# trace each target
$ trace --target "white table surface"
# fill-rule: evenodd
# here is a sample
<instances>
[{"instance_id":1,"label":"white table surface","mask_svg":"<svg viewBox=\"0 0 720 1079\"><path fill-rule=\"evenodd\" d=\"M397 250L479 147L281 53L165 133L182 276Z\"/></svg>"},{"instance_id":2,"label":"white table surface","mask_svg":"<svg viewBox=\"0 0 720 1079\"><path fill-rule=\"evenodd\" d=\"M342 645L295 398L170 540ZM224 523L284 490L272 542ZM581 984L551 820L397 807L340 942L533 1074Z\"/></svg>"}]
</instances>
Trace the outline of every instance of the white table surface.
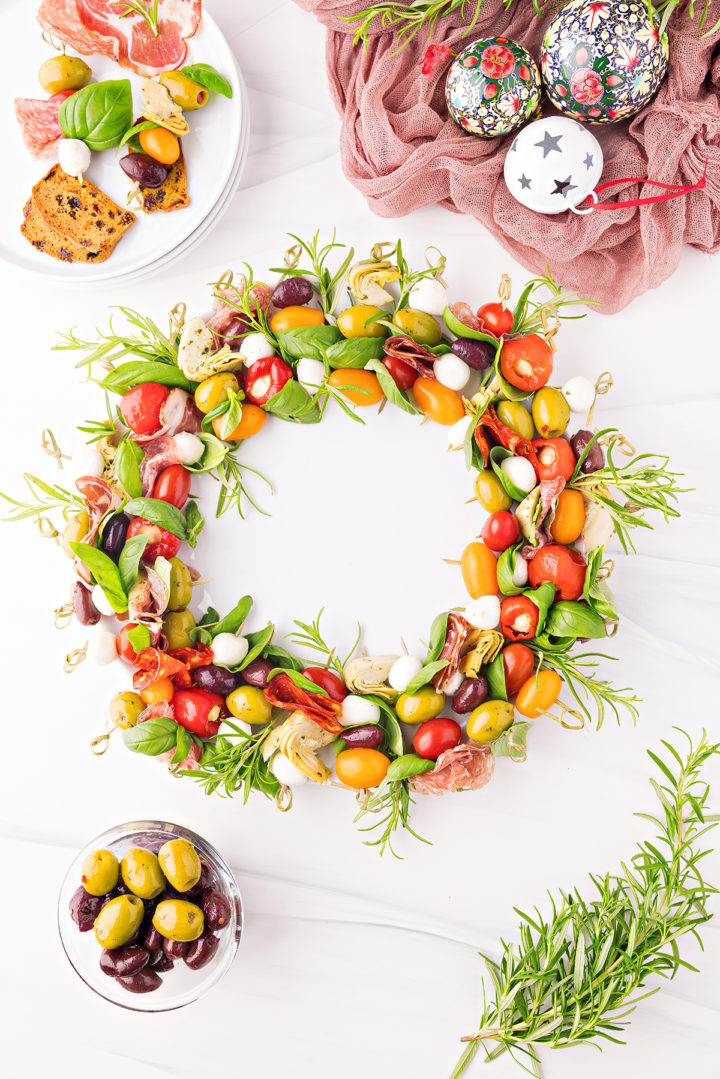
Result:
<instances>
[{"instance_id":1,"label":"white table surface","mask_svg":"<svg viewBox=\"0 0 720 1079\"><path fill-rule=\"evenodd\" d=\"M613 370L617 385L599 417L620 426L640 449L667 451L695 490L682 498L682 519L638 535L638 556L618 560L613 580L623 615L612 676L644 698L640 722L571 734L538 721L524 767L500 761L492 785L477 794L420 802L414 820L433 846L402 842L403 862L364 847L352 824L353 802L343 792L304 788L287 816L259 797L246 805L204 797L190 782L176 782L153 761L130 756L119 742L99 761L88 753L87 740L101 729L105 702L127 679L119 666L64 675L62 656L84 638L80 627L54 631L51 610L64 600L70 579L64 558L30 526L3 526L3 669L2 890L0 1076L204 1077L257 1076L443 1079L460 1053L459 1036L473 1031L480 1010L482 965L476 949L491 951L516 931L513 907L543 903L546 888L571 885L632 855L634 837L649 834L632 813L653 808L646 751L679 724L697 734L704 724L717 733L717 425L718 349L715 329L720 263L688 250L674 278L611 319L594 314L561 330L558 375ZM213 12L233 44L248 83L253 126L247 170L223 225L166 277L132 286L84 292L45 287L0 267L3 305L3 423L0 489L17 492L22 469L63 480L38 447L41 428L51 425L64 448L73 449L73 424L102 411L99 393L77 381L67 355L49 352L56 330L105 324L108 304L128 304L159 318L180 298L198 313L207 306L205 283L247 258L259 269L279 262L286 232L339 231L360 249L401 234L415 260L430 242L448 254L451 295L478 304L493 296L503 270L520 286L527 276L474 221L435 208L396 222L378 220L342 176L337 150L338 123L325 86L322 28L290 2L215 0ZM280 633L326 604L328 637L349 644L353 620L362 620L369 650L397 650L400 633L409 643L425 636L432 616L463 597L458 572L439 560L457 554L482 525L458 454L445 453L445 432L389 409L362 428L335 412L318 428L270 423L245 452L276 484L271 518L225 521L204 534L195 561L214 578L205 597L227 608L246 590L258 597L252 627L273 618ZM247 932L233 969L212 994L186 1011L151 1017L121 1011L95 997L70 970L57 939L54 904L71 853L109 825L146 816L182 822L207 835L234 865L245 899ZM720 932L714 922L705 931L705 955L691 941L683 946L703 974L684 972L637 1011L624 1046L544 1054L550 1079L651 1076L718 1079ZM519 1074L507 1057L492 1066L496 1079ZM705 865L710 879L720 880L720 857ZM720 800L720 764L710 770Z\"/></svg>"}]
</instances>

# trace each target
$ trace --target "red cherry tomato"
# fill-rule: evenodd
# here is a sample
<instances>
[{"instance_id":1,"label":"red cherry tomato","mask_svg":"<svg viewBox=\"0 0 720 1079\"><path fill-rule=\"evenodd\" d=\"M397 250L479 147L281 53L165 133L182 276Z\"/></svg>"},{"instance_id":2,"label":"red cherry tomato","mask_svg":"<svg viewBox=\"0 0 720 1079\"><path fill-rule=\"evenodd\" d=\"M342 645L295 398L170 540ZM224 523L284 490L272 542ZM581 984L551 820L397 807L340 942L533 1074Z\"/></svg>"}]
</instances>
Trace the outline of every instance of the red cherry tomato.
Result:
<instances>
[{"instance_id":1,"label":"red cherry tomato","mask_svg":"<svg viewBox=\"0 0 720 1079\"><path fill-rule=\"evenodd\" d=\"M388 356L383 361L383 363L393 379L398 389L403 390L410 389L418 378L418 373L411 365L396 357L392 356Z\"/></svg>"},{"instance_id":2,"label":"red cherry tomato","mask_svg":"<svg viewBox=\"0 0 720 1079\"><path fill-rule=\"evenodd\" d=\"M138 627L138 623L127 623L122 628L115 641L118 656L126 662L134 665L137 659L138 654L128 639L128 632Z\"/></svg>"},{"instance_id":3,"label":"red cherry tomato","mask_svg":"<svg viewBox=\"0 0 720 1079\"><path fill-rule=\"evenodd\" d=\"M509 698L514 696L533 673L535 664L534 654L530 648L520 643L514 643L505 647L502 651L506 691Z\"/></svg>"},{"instance_id":4,"label":"red cherry tomato","mask_svg":"<svg viewBox=\"0 0 720 1079\"><path fill-rule=\"evenodd\" d=\"M158 557L170 559L178 553L181 543L180 539L161 527L143 518L135 518L128 527L127 538L139 535L148 535L148 541L142 556L145 561L153 563Z\"/></svg>"},{"instance_id":5,"label":"red cherry tomato","mask_svg":"<svg viewBox=\"0 0 720 1079\"><path fill-rule=\"evenodd\" d=\"M308 667L302 670L302 674L321 688L325 690L331 699L341 703L349 693L345 685L337 675L325 668L317 667Z\"/></svg>"},{"instance_id":6,"label":"red cherry tomato","mask_svg":"<svg viewBox=\"0 0 720 1079\"><path fill-rule=\"evenodd\" d=\"M179 464L170 466L161 472L155 483L152 494L153 498L167 502L181 510L185 504L189 496L191 480L191 474L185 467Z\"/></svg>"},{"instance_id":7,"label":"red cherry tomato","mask_svg":"<svg viewBox=\"0 0 720 1079\"><path fill-rule=\"evenodd\" d=\"M121 397L120 410L126 424L134 433L143 435L153 433L161 427L160 411L170 392L168 387L158 383L148 382L137 386L127 392Z\"/></svg>"},{"instance_id":8,"label":"red cherry tomato","mask_svg":"<svg viewBox=\"0 0 720 1079\"><path fill-rule=\"evenodd\" d=\"M553 368L552 351L544 339L535 333L524 337L507 341L502 345L500 361L501 373L509 383L517 388L533 393L547 384L552 373Z\"/></svg>"},{"instance_id":9,"label":"red cherry tomato","mask_svg":"<svg viewBox=\"0 0 720 1079\"><path fill-rule=\"evenodd\" d=\"M520 594L515 596L507 597L502 601L500 619L502 631L505 637L512 641L519 641L532 639L536 634L539 618L539 610L536 604L527 596Z\"/></svg>"},{"instance_id":10,"label":"red cherry tomato","mask_svg":"<svg viewBox=\"0 0 720 1079\"><path fill-rule=\"evenodd\" d=\"M514 320L512 311L498 302L483 304L477 311L477 317L481 330L498 338L510 333L513 328Z\"/></svg>"},{"instance_id":11,"label":"red cherry tomato","mask_svg":"<svg viewBox=\"0 0 720 1079\"><path fill-rule=\"evenodd\" d=\"M460 726L455 720L443 717L430 719L420 724L415 733L413 740L413 748L418 755L429 760L437 760L442 753L458 745L461 739L462 732Z\"/></svg>"},{"instance_id":12,"label":"red cherry tomato","mask_svg":"<svg viewBox=\"0 0 720 1079\"><path fill-rule=\"evenodd\" d=\"M547 439L537 438L531 441L536 451L538 464L536 470L540 480L549 480L561 477L568 482L573 474L576 464L576 460L569 442L560 437Z\"/></svg>"},{"instance_id":13,"label":"red cherry tomato","mask_svg":"<svg viewBox=\"0 0 720 1079\"><path fill-rule=\"evenodd\" d=\"M557 544L551 544L542 548L529 563L529 582L534 589L547 580L556 584L556 599L567 600L576 600L582 595L587 566L583 556L576 550Z\"/></svg>"},{"instance_id":14,"label":"red cherry tomato","mask_svg":"<svg viewBox=\"0 0 720 1079\"><path fill-rule=\"evenodd\" d=\"M172 699L173 717L183 728L201 737L211 737L215 735L220 725L225 702L223 696L201 689L177 690Z\"/></svg>"},{"instance_id":15,"label":"red cherry tomato","mask_svg":"<svg viewBox=\"0 0 720 1079\"><path fill-rule=\"evenodd\" d=\"M481 533L482 539L487 547L494 552L502 552L517 542L520 534L520 526L514 514L507 510L492 513L485 523Z\"/></svg>"}]
</instances>

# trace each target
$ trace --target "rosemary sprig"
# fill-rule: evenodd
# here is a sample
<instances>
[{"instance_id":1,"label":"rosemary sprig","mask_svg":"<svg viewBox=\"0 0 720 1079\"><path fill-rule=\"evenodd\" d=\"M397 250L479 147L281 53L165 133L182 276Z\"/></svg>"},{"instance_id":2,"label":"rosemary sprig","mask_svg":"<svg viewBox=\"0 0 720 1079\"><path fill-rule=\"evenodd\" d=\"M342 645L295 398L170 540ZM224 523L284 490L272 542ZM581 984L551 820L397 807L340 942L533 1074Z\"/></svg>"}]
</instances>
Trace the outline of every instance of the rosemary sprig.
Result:
<instances>
[{"instance_id":1,"label":"rosemary sprig","mask_svg":"<svg viewBox=\"0 0 720 1079\"><path fill-rule=\"evenodd\" d=\"M398 239L395 251L395 259L399 274L398 281L399 297L395 307L395 312L406 305L409 294L413 287L421 280L435 277L444 268L444 259L439 260L437 264L418 271L412 271L404 256L400 239Z\"/></svg>"},{"instance_id":2,"label":"rosemary sprig","mask_svg":"<svg viewBox=\"0 0 720 1079\"><path fill-rule=\"evenodd\" d=\"M127 307L118 305L117 309L136 332L116 332L112 318L107 332L97 331L96 340L82 340L74 331L59 335L59 341L53 346L53 350L78 351L87 354L76 364L76 368L87 367L90 375L94 363L102 364L106 368L128 355L141 359L177 365L178 345L177 335L171 330L169 335L164 334L153 320Z\"/></svg>"},{"instance_id":3,"label":"rosemary sprig","mask_svg":"<svg viewBox=\"0 0 720 1079\"><path fill-rule=\"evenodd\" d=\"M503 943L499 962L483 955L494 989L494 1002L485 1005L477 1033L462 1040L469 1042L450 1077L456 1079L464 1072L481 1045L489 1062L507 1052L531 1074L540 1075L538 1046L565 1047L582 1043L597 1045L600 1038L621 1044L618 1034L628 1025L627 1017L640 1001L660 988L643 989L653 975L671 979L680 968L697 969L681 958L676 940L690 933L700 942L699 929L712 917L705 904L718 890L703 880L699 863L710 852L699 848L699 840L720 818L706 815L709 786L699 776L706 761L720 750L720 745L708 743L705 732L695 747L687 733L688 749L684 759L668 741L661 742L669 754L665 760L648 750L663 782L650 781L661 805L656 815L637 813L658 828L656 841L639 842L633 859L617 873L590 877L596 895L586 900L577 889L550 897L551 913L546 918L537 908L531 915L518 910L521 920L519 945Z\"/></svg>"},{"instance_id":4,"label":"rosemary sprig","mask_svg":"<svg viewBox=\"0 0 720 1079\"><path fill-rule=\"evenodd\" d=\"M324 658L326 666L334 668L341 677L343 669L353 655L359 643L361 635L361 624L357 622L357 633L352 646L345 658L341 659L337 654L335 646L330 647L323 638L320 628L320 622L325 609L323 606L313 622L307 623L294 619L294 625L298 627L299 632L294 631L286 635L287 639L299 647L318 653Z\"/></svg>"},{"instance_id":5,"label":"rosemary sprig","mask_svg":"<svg viewBox=\"0 0 720 1079\"><path fill-rule=\"evenodd\" d=\"M551 275L548 266L546 272L526 284L523 294L525 301L525 309L513 332L525 335L542 332L545 328L543 321L544 313L551 316L555 313L559 321L585 318L588 312L570 313L569 308L595 306L599 302L581 299L578 292L564 289L555 282ZM541 289L548 293L540 299L534 296Z\"/></svg>"},{"instance_id":6,"label":"rosemary sprig","mask_svg":"<svg viewBox=\"0 0 720 1079\"><path fill-rule=\"evenodd\" d=\"M304 255L310 260L310 270L299 266L291 267L287 266L272 268L270 273L278 273L288 276L303 276L309 279L316 294L327 321L332 323L336 321L333 315L344 289L345 278L354 256L354 249L350 248L340 267L333 273L327 267L328 256L336 249L347 249L347 245L335 241L337 232L333 231L332 239L325 245L320 246L319 229L308 243L292 233L287 235L294 240Z\"/></svg>"},{"instance_id":7,"label":"rosemary sprig","mask_svg":"<svg viewBox=\"0 0 720 1079\"><path fill-rule=\"evenodd\" d=\"M228 451L223 458L222 462L209 474L220 483L220 488L216 508L216 517L220 517L229 509L234 507L244 520L243 499L250 503L257 512L270 517L268 512L262 509L249 493L244 481L243 472L249 472L260 478L269 488L272 495L274 490L271 481L259 471L245 464L241 464L232 451Z\"/></svg>"},{"instance_id":8,"label":"rosemary sprig","mask_svg":"<svg viewBox=\"0 0 720 1079\"><path fill-rule=\"evenodd\" d=\"M24 502L0 492L0 498L9 503L13 508L3 520L9 522L16 522L33 518L38 521L46 514L60 508L65 518L86 508L83 500L77 495L59 486L49 485L32 474L24 473L23 478L30 492L32 500Z\"/></svg>"},{"instance_id":9,"label":"rosemary sprig","mask_svg":"<svg viewBox=\"0 0 720 1079\"><path fill-rule=\"evenodd\" d=\"M232 796L242 788L244 805L247 801L252 790L258 790L270 799L280 791L280 784L269 771L262 755L262 745L272 729L272 723L249 735L226 718L223 722L223 728L229 728L228 732L218 736L214 744L206 744L200 768L195 770L183 770L178 774L188 776L200 784L208 795L217 792L222 797Z\"/></svg>"},{"instance_id":10,"label":"rosemary sprig","mask_svg":"<svg viewBox=\"0 0 720 1079\"><path fill-rule=\"evenodd\" d=\"M381 855L388 849L393 856L401 860L402 856L397 853L393 846L393 839L398 829L403 829L421 842L430 844L428 840L418 834L409 824L410 811L415 801L411 793L408 779L392 781L385 780L359 811L354 820L355 824L367 813L378 813L378 819L359 831L377 833L375 838L364 840L367 846L377 846Z\"/></svg>"},{"instance_id":11,"label":"rosemary sprig","mask_svg":"<svg viewBox=\"0 0 720 1079\"><path fill-rule=\"evenodd\" d=\"M137 15L144 19L147 23L156 38L158 35L158 6L159 0L125 0L123 10L119 12L121 18Z\"/></svg>"},{"instance_id":12,"label":"rosemary sprig","mask_svg":"<svg viewBox=\"0 0 720 1079\"><path fill-rule=\"evenodd\" d=\"M621 709L626 710L634 723L638 720L640 699L628 688L616 689L610 681L597 677L596 672L600 660L618 661L616 657L600 653L580 653L548 651L534 645L530 641L530 646L539 658L539 666L555 670L562 678L580 709L590 722L594 721L598 730L603 726L607 710L613 713L617 722L621 722Z\"/></svg>"}]
</instances>

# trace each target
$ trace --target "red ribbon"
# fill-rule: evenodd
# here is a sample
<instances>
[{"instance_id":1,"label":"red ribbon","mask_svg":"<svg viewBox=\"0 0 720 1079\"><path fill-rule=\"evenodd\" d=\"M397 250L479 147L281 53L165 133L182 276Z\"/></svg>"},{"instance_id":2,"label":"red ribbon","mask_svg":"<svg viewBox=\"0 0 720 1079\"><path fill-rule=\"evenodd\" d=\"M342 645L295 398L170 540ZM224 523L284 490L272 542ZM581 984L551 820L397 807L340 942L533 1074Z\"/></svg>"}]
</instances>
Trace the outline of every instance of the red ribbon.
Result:
<instances>
[{"instance_id":1,"label":"red ribbon","mask_svg":"<svg viewBox=\"0 0 720 1079\"><path fill-rule=\"evenodd\" d=\"M701 178L694 185L681 185L664 183L642 178L629 177L607 182L596 187L592 193L586 197L586 202L590 208L595 210L625 208L641 206L669 200L685 195L692 191L705 188L706 182L706 176L708 161L707 157ZM646 184L668 190L671 194L664 194L633 200L600 203L593 200L593 195L612 186L622 185L629 183Z\"/></svg>"}]
</instances>

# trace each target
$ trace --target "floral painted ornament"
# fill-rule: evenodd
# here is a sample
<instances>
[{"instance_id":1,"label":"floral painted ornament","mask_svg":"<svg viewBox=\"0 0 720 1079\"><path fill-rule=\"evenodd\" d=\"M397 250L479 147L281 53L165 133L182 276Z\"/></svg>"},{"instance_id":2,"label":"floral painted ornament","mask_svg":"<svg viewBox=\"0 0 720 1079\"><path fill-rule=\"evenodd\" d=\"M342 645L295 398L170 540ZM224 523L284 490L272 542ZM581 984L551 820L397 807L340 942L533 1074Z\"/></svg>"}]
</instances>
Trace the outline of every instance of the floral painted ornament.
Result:
<instances>
[{"instance_id":1,"label":"floral painted ornament","mask_svg":"<svg viewBox=\"0 0 720 1079\"><path fill-rule=\"evenodd\" d=\"M502 37L477 40L459 54L451 66L446 80L446 100L451 117L468 132L484 138L492 138L507 134L521 126L538 108L541 92L541 81L538 67L528 52L518 43Z\"/></svg>"},{"instance_id":2,"label":"floral painted ornament","mask_svg":"<svg viewBox=\"0 0 720 1079\"><path fill-rule=\"evenodd\" d=\"M541 59L543 80L548 97L560 111L579 120L591 123L610 123L634 117L653 98L666 74L668 65L668 41L666 33L659 34L659 17L649 13L647 4L639 0L571 0L553 19L544 38Z\"/></svg>"}]
</instances>

